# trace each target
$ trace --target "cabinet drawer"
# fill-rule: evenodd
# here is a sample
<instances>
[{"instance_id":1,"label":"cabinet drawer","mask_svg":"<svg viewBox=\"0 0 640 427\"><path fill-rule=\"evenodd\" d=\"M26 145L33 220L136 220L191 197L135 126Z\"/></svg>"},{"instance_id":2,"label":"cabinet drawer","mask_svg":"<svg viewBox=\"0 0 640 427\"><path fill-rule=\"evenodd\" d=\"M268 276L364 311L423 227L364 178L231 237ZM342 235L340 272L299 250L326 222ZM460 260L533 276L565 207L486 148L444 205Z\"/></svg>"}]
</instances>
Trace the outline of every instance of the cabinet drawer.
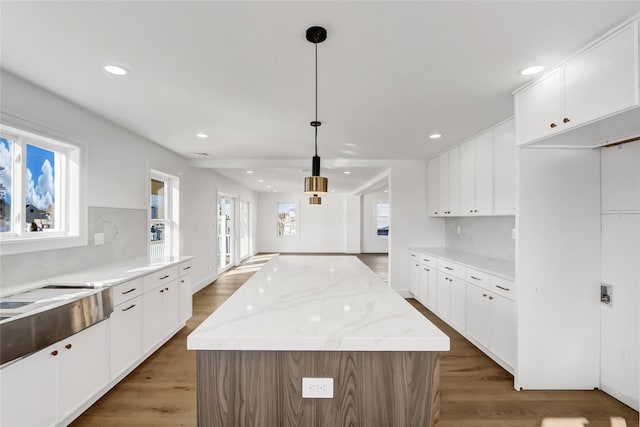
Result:
<instances>
[{"instance_id":1,"label":"cabinet drawer","mask_svg":"<svg viewBox=\"0 0 640 427\"><path fill-rule=\"evenodd\" d=\"M466 278L467 282L471 283L489 290L491 287L491 283L490 276L486 273L480 271L467 268L466 271Z\"/></svg>"},{"instance_id":2,"label":"cabinet drawer","mask_svg":"<svg viewBox=\"0 0 640 427\"><path fill-rule=\"evenodd\" d=\"M138 278L118 285L114 287L113 292L113 298L114 300L113 305L116 306L141 294L142 292L142 279Z\"/></svg>"},{"instance_id":3,"label":"cabinet drawer","mask_svg":"<svg viewBox=\"0 0 640 427\"><path fill-rule=\"evenodd\" d=\"M516 296L516 286L515 282L505 279L493 276L491 278L491 290L496 293L510 299L515 300Z\"/></svg>"},{"instance_id":4,"label":"cabinet drawer","mask_svg":"<svg viewBox=\"0 0 640 427\"><path fill-rule=\"evenodd\" d=\"M442 259L438 259L437 265L439 270L447 274L449 274L462 280L466 280L466 268L461 265Z\"/></svg>"},{"instance_id":5,"label":"cabinet drawer","mask_svg":"<svg viewBox=\"0 0 640 427\"><path fill-rule=\"evenodd\" d=\"M179 271L179 276L182 277L190 273L192 268L192 260L181 263L178 267Z\"/></svg>"},{"instance_id":6,"label":"cabinet drawer","mask_svg":"<svg viewBox=\"0 0 640 427\"><path fill-rule=\"evenodd\" d=\"M437 258L431 255L420 254L419 257L419 263L424 266L429 266L435 268L437 263Z\"/></svg>"},{"instance_id":7,"label":"cabinet drawer","mask_svg":"<svg viewBox=\"0 0 640 427\"><path fill-rule=\"evenodd\" d=\"M165 283L169 283L179 277L177 266L173 266L148 275L143 278L143 288L145 292Z\"/></svg>"}]
</instances>

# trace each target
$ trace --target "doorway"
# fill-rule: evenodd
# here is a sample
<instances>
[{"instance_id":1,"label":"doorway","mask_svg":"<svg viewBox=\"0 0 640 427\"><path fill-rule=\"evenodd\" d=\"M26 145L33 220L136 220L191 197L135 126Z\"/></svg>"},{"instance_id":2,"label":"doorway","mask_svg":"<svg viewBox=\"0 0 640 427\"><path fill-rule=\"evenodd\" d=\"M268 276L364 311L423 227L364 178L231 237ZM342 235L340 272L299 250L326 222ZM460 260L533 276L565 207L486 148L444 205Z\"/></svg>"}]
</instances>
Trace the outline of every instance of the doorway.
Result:
<instances>
[{"instance_id":1,"label":"doorway","mask_svg":"<svg viewBox=\"0 0 640 427\"><path fill-rule=\"evenodd\" d=\"M219 274L233 266L235 261L234 256L234 248L235 244L233 236L234 234L234 212L235 200L232 196L219 195L217 199L217 266Z\"/></svg>"}]
</instances>

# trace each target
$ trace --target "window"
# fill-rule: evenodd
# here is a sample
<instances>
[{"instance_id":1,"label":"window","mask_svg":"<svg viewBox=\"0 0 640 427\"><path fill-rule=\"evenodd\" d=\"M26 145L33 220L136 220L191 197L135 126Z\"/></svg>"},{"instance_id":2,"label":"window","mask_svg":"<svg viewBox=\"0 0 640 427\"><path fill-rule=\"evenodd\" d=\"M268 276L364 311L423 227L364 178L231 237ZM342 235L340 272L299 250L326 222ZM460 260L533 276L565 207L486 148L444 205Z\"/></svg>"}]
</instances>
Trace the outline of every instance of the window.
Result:
<instances>
[{"instance_id":1,"label":"window","mask_svg":"<svg viewBox=\"0 0 640 427\"><path fill-rule=\"evenodd\" d=\"M376 205L376 212L377 222L376 220L377 228L377 236L388 236L389 232L389 203L384 202L377 202Z\"/></svg>"},{"instance_id":2,"label":"window","mask_svg":"<svg viewBox=\"0 0 640 427\"><path fill-rule=\"evenodd\" d=\"M298 224L297 207L297 203L277 203L277 237L292 237L297 236Z\"/></svg>"},{"instance_id":3,"label":"window","mask_svg":"<svg viewBox=\"0 0 640 427\"><path fill-rule=\"evenodd\" d=\"M149 252L150 256L173 256L178 255L179 251L179 178L155 171L151 171L150 188L150 232L149 236L150 244Z\"/></svg>"},{"instance_id":4,"label":"window","mask_svg":"<svg viewBox=\"0 0 640 427\"><path fill-rule=\"evenodd\" d=\"M250 255L250 202L240 201L240 258L243 259Z\"/></svg>"},{"instance_id":5,"label":"window","mask_svg":"<svg viewBox=\"0 0 640 427\"><path fill-rule=\"evenodd\" d=\"M84 179L80 176L84 171L82 165L84 159L79 146L6 126L0 126L0 242L3 254L20 253L82 245L86 244L86 207L84 195Z\"/></svg>"}]
</instances>

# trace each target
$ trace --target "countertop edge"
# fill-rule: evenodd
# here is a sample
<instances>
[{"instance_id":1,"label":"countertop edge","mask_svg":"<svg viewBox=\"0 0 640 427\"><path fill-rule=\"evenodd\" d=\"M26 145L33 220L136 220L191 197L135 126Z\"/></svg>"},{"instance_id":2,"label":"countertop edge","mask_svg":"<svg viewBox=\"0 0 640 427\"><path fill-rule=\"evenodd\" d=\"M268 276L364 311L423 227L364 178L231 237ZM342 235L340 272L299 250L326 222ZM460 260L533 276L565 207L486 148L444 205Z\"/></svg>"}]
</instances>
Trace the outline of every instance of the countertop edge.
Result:
<instances>
[{"instance_id":1,"label":"countertop edge","mask_svg":"<svg viewBox=\"0 0 640 427\"><path fill-rule=\"evenodd\" d=\"M466 267L481 271L508 280L515 281L515 262L497 258L490 257L482 254L453 250L454 251L473 257L482 257L496 262L514 265L513 266L514 273L510 274L493 270L484 266L475 264L470 264L453 256L442 255L442 252L447 251L452 251L452 248L440 247L429 247L413 246L408 248L408 251L411 251L423 254L428 254L436 257L445 259L462 265Z\"/></svg>"}]
</instances>

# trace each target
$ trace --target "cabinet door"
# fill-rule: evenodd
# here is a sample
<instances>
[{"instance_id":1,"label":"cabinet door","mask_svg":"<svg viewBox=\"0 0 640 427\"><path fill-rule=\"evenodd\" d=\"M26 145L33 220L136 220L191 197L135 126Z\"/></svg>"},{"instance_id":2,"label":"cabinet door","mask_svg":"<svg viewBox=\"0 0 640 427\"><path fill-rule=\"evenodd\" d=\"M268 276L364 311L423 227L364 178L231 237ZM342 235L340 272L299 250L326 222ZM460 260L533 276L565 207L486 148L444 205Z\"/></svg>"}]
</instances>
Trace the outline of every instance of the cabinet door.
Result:
<instances>
[{"instance_id":1,"label":"cabinet door","mask_svg":"<svg viewBox=\"0 0 640 427\"><path fill-rule=\"evenodd\" d=\"M439 207L440 211L438 215L446 215L445 212L449 212L450 208L449 199L449 151L438 156L438 171L439 193Z\"/></svg>"},{"instance_id":2,"label":"cabinet door","mask_svg":"<svg viewBox=\"0 0 640 427\"><path fill-rule=\"evenodd\" d=\"M439 182L439 170L438 165L439 161L437 157L428 161L427 192L428 208L429 216L436 216L440 214L440 205Z\"/></svg>"},{"instance_id":3,"label":"cabinet door","mask_svg":"<svg viewBox=\"0 0 640 427\"><path fill-rule=\"evenodd\" d=\"M515 362L516 340L516 327L515 302L497 295L490 295L491 301L491 350L499 357L513 367Z\"/></svg>"},{"instance_id":4,"label":"cabinet door","mask_svg":"<svg viewBox=\"0 0 640 427\"><path fill-rule=\"evenodd\" d=\"M160 286L144 293L143 298L143 319L142 326L143 348L143 354L145 354L152 348L162 339L164 330L163 327L162 304L163 300L164 286Z\"/></svg>"},{"instance_id":5,"label":"cabinet door","mask_svg":"<svg viewBox=\"0 0 640 427\"><path fill-rule=\"evenodd\" d=\"M109 320L105 320L70 337L59 342L58 371L58 411L60 420L64 420L84 403L108 384L109 363L108 358L108 324Z\"/></svg>"},{"instance_id":6,"label":"cabinet door","mask_svg":"<svg viewBox=\"0 0 640 427\"><path fill-rule=\"evenodd\" d=\"M517 152L515 134L515 124L513 119L494 128L494 215L515 215L515 203L516 189L515 191Z\"/></svg>"},{"instance_id":7,"label":"cabinet door","mask_svg":"<svg viewBox=\"0 0 640 427\"><path fill-rule=\"evenodd\" d=\"M419 284L419 292L420 300L423 304L427 305L428 291L429 267L421 266L420 265Z\"/></svg>"},{"instance_id":8,"label":"cabinet door","mask_svg":"<svg viewBox=\"0 0 640 427\"><path fill-rule=\"evenodd\" d=\"M112 380L119 376L124 371L135 363L142 355L142 295L115 307L113 312L110 317L110 379Z\"/></svg>"},{"instance_id":9,"label":"cabinet door","mask_svg":"<svg viewBox=\"0 0 640 427\"><path fill-rule=\"evenodd\" d=\"M562 123L564 112L564 68L559 68L547 77L521 92L514 95L517 130L517 139L519 145L524 144L549 135L555 132Z\"/></svg>"},{"instance_id":10,"label":"cabinet door","mask_svg":"<svg viewBox=\"0 0 640 427\"><path fill-rule=\"evenodd\" d=\"M450 318L453 325L458 329L462 331L466 330L466 283L458 278L451 278L450 285L450 296L451 300L450 309Z\"/></svg>"},{"instance_id":11,"label":"cabinet door","mask_svg":"<svg viewBox=\"0 0 640 427\"><path fill-rule=\"evenodd\" d=\"M460 159L459 155L460 149L456 147L450 150L448 156L449 164L448 168L449 184L449 208L448 206L449 215L460 215Z\"/></svg>"},{"instance_id":12,"label":"cabinet door","mask_svg":"<svg viewBox=\"0 0 640 427\"><path fill-rule=\"evenodd\" d=\"M181 277L179 281L180 293L180 324L185 323L192 315L192 305L193 293L190 275L186 275Z\"/></svg>"},{"instance_id":13,"label":"cabinet door","mask_svg":"<svg viewBox=\"0 0 640 427\"><path fill-rule=\"evenodd\" d=\"M640 212L640 141L601 149L601 184L602 212Z\"/></svg>"},{"instance_id":14,"label":"cabinet door","mask_svg":"<svg viewBox=\"0 0 640 427\"><path fill-rule=\"evenodd\" d=\"M448 320L450 316L451 297L450 296L451 288L450 281L452 280L451 277L443 273L439 272L437 276L438 280L437 293L437 315L443 319Z\"/></svg>"},{"instance_id":15,"label":"cabinet door","mask_svg":"<svg viewBox=\"0 0 640 427\"><path fill-rule=\"evenodd\" d=\"M59 347L55 344L0 369L0 425L5 426L25 427L44 426L52 426L57 424L57 360L59 356L59 349L57 357L51 354Z\"/></svg>"},{"instance_id":16,"label":"cabinet door","mask_svg":"<svg viewBox=\"0 0 640 427\"><path fill-rule=\"evenodd\" d=\"M491 332L491 307L489 297L489 292L474 285L467 284L467 318L466 329L470 336L471 336L487 348L490 348Z\"/></svg>"},{"instance_id":17,"label":"cabinet door","mask_svg":"<svg viewBox=\"0 0 640 427\"><path fill-rule=\"evenodd\" d=\"M493 215L493 172L494 168L493 161L493 144L494 140L493 131L488 131L476 137L475 160L475 206L473 215Z\"/></svg>"},{"instance_id":18,"label":"cabinet door","mask_svg":"<svg viewBox=\"0 0 640 427\"><path fill-rule=\"evenodd\" d=\"M592 120L603 117L633 106L638 104L638 44L637 21L568 62L565 67L566 107L566 116L570 121L564 127L580 125Z\"/></svg>"},{"instance_id":19,"label":"cabinet door","mask_svg":"<svg viewBox=\"0 0 640 427\"><path fill-rule=\"evenodd\" d=\"M433 312L437 312L437 292L438 284L437 271L431 266L428 270L427 296L427 307Z\"/></svg>"},{"instance_id":20,"label":"cabinet door","mask_svg":"<svg viewBox=\"0 0 640 427\"><path fill-rule=\"evenodd\" d=\"M172 334L178 327L180 323L180 294L179 281L175 279L174 281L164 286L162 306L162 318L163 333L161 338L163 339Z\"/></svg>"},{"instance_id":21,"label":"cabinet door","mask_svg":"<svg viewBox=\"0 0 640 427\"><path fill-rule=\"evenodd\" d=\"M420 266L417 260L418 259L414 260L414 258L410 258L410 263L409 265L410 269L410 273L409 278L410 290L414 298L419 296L419 286Z\"/></svg>"},{"instance_id":22,"label":"cabinet door","mask_svg":"<svg viewBox=\"0 0 640 427\"><path fill-rule=\"evenodd\" d=\"M460 216L472 215L476 207L476 139L473 139L461 145L459 149L460 159Z\"/></svg>"}]
</instances>

